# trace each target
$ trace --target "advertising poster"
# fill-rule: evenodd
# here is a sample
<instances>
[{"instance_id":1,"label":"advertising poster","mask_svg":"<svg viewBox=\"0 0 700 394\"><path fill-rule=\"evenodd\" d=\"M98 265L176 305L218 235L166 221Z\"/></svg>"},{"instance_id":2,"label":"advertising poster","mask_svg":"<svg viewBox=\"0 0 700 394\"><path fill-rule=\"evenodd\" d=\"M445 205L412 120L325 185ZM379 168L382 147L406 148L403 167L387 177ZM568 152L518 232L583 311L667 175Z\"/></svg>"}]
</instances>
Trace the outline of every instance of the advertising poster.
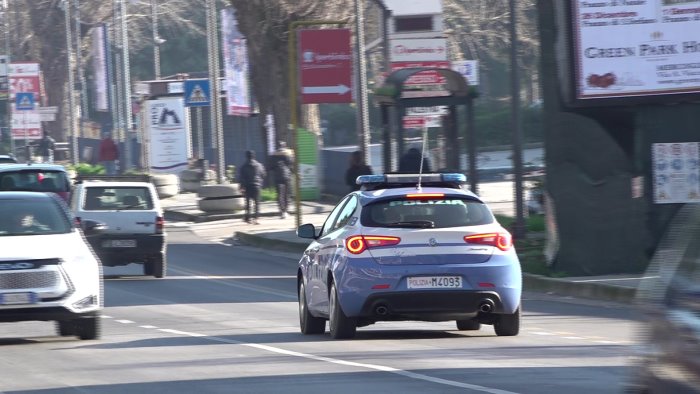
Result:
<instances>
[{"instance_id":1,"label":"advertising poster","mask_svg":"<svg viewBox=\"0 0 700 394\"><path fill-rule=\"evenodd\" d=\"M605 1L575 0L573 9L574 52L576 64L576 99L585 99L644 96L700 92L700 0L637 0L633 1L611 0Z\"/></svg>"},{"instance_id":2,"label":"advertising poster","mask_svg":"<svg viewBox=\"0 0 700 394\"><path fill-rule=\"evenodd\" d=\"M189 122L186 113L183 98L169 98L171 99L151 100L146 100L146 131L149 135L149 169L155 173L168 173L177 174L183 170L187 169L189 158L191 154Z\"/></svg>"},{"instance_id":3,"label":"advertising poster","mask_svg":"<svg viewBox=\"0 0 700 394\"><path fill-rule=\"evenodd\" d=\"M35 140L42 138L42 129L41 118L38 110L16 110L14 107L15 93L32 93L37 107L42 103L40 68L38 63L13 62L9 64L8 70L9 82L9 97L12 103L11 129L13 139L23 139Z\"/></svg>"},{"instance_id":4,"label":"advertising poster","mask_svg":"<svg viewBox=\"0 0 700 394\"><path fill-rule=\"evenodd\" d=\"M695 203L700 202L700 142L687 142L685 143L656 143L652 145L653 185L654 203L660 204L669 203Z\"/></svg>"},{"instance_id":5,"label":"advertising poster","mask_svg":"<svg viewBox=\"0 0 700 394\"><path fill-rule=\"evenodd\" d=\"M226 92L227 114L237 116L247 116L251 114L251 103L249 83L249 67L247 49L247 45L245 37L238 31L234 11L231 7L221 10L222 30L222 43L225 75L224 88Z\"/></svg>"},{"instance_id":6,"label":"advertising poster","mask_svg":"<svg viewBox=\"0 0 700 394\"><path fill-rule=\"evenodd\" d=\"M320 193L318 167L319 161L317 136L313 133L300 128L297 134L298 151L300 188L300 200L315 200L319 198Z\"/></svg>"},{"instance_id":7,"label":"advertising poster","mask_svg":"<svg viewBox=\"0 0 700 394\"><path fill-rule=\"evenodd\" d=\"M7 100L9 92L8 67L8 57L5 55L0 55L0 100Z\"/></svg>"}]
</instances>

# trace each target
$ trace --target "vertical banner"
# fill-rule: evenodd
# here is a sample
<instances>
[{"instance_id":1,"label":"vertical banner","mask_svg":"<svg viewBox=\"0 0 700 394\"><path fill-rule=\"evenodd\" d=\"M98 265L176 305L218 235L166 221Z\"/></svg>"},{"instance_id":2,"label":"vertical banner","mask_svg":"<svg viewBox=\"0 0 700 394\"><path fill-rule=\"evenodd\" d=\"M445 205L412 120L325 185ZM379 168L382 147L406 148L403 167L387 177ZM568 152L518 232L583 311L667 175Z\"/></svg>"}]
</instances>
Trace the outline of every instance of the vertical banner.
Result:
<instances>
[{"instance_id":1,"label":"vertical banner","mask_svg":"<svg viewBox=\"0 0 700 394\"><path fill-rule=\"evenodd\" d=\"M150 171L157 173L172 173L177 174L188 167L188 159L191 153L189 121L185 108L183 98L170 98L159 100L149 100L145 102L147 117L144 121L148 135L148 163Z\"/></svg>"},{"instance_id":2,"label":"vertical banner","mask_svg":"<svg viewBox=\"0 0 700 394\"><path fill-rule=\"evenodd\" d=\"M318 166L319 160L317 136L313 133L299 127L297 134L299 170L299 175L300 183L299 187L301 200L317 200L320 196Z\"/></svg>"},{"instance_id":3,"label":"vertical banner","mask_svg":"<svg viewBox=\"0 0 700 394\"><path fill-rule=\"evenodd\" d=\"M109 111L107 72L106 49L107 42L106 39L106 25L102 24L93 30L92 35L92 63L94 80L93 85L94 109L97 111L105 112Z\"/></svg>"},{"instance_id":4,"label":"vertical banner","mask_svg":"<svg viewBox=\"0 0 700 394\"><path fill-rule=\"evenodd\" d=\"M251 103L249 83L249 68L246 39L237 28L237 25L233 8L226 8L221 11L222 37L222 42L225 76L224 87L226 91L227 111L227 115L247 116L251 114Z\"/></svg>"},{"instance_id":5,"label":"vertical banner","mask_svg":"<svg viewBox=\"0 0 700 394\"><path fill-rule=\"evenodd\" d=\"M9 84L9 99L14 103L16 93L32 93L34 98L34 103L41 103L42 95L40 72L40 68L38 63L25 63L10 63L8 70ZM39 111L37 109L21 111L17 111L13 103L12 110L12 118L11 122L12 136L15 139L40 139L42 136L42 128Z\"/></svg>"}]
</instances>

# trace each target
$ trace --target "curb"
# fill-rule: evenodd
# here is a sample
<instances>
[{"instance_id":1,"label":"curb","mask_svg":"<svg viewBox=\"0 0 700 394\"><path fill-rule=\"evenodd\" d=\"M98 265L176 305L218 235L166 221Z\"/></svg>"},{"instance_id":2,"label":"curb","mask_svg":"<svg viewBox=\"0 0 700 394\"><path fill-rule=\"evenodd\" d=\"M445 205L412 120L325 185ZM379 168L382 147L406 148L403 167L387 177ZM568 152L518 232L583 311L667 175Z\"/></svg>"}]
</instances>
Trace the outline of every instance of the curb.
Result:
<instances>
[{"instance_id":1,"label":"curb","mask_svg":"<svg viewBox=\"0 0 700 394\"><path fill-rule=\"evenodd\" d=\"M542 293L552 293L557 295L623 303L630 303L635 299L636 288L618 286L600 283L586 282L575 282L533 274L523 273L523 290ZM241 232L236 232L234 236L246 245L279 251L301 254L309 244L272 239L260 235Z\"/></svg>"},{"instance_id":2,"label":"curb","mask_svg":"<svg viewBox=\"0 0 700 394\"><path fill-rule=\"evenodd\" d=\"M558 295L592 299L622 303L629 303L634 300L636 293L636 288L611 285L602 283L582 282L574 282L563 279L545 277L545 276L523 273L523 290L544 293L553 293Z\"/></svg>"},{"instance_id":3,"label":"curb","mask_svg":"<svg viewBox=\"0 0 700 394\"><path fill-rule=\"evenodd\" d=\"M243 219L245 215L242 213L219 213L221 214L214 213L208 214L203 212L201 213L189 213L181 211L164 209L164 215L166 220L178 221L201 222L207 222L231 219ZM258 217L279 217L279 213L275 212L260 212ZM294 215L294 212L289 212L289 215Z\"/></svg>"},{"instance_id":4,"label":"curb","mask_svg":"<svg viewBox=\"0 0 700 394\"><path fill-rule=\"evenodd\" d=\"M243 243L250 246L263 248L278 251L292 253L297 253L301 256L308 245L307 243L294 242L267 238L259 235L242 232L234 232L234 238Z\"/></svg>"}]
</instances>

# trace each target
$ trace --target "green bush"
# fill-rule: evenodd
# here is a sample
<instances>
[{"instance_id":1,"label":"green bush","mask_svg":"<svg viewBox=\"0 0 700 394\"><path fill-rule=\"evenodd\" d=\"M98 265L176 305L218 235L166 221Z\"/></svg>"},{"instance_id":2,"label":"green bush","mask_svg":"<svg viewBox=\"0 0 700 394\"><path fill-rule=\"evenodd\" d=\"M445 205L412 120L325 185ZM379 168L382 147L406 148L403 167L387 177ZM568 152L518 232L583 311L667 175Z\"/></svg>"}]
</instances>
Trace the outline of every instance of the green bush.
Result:
<instances>
[{"instance_id":1,"label":"green bush","mask_svg":"<svg viewBox=\"0 0 700 394\"><path fill-rule=\"evenodd\" d=\"M276 191L274 188L265 188L261 190L261 201L265 202L268 201L275 201L277 200L277 196Z\"/></svg>"},{"instance_id":2,"label":"green bush","mask_svg":"<svg viewBox=\"0 0 700 394\"><path fill-rule=\"evenodd\" d=\"M106 172L105 168L100 164L78 163L79 164L66 166L73 170L79 175L104 175Z\"/></svg>"}]
</instances>

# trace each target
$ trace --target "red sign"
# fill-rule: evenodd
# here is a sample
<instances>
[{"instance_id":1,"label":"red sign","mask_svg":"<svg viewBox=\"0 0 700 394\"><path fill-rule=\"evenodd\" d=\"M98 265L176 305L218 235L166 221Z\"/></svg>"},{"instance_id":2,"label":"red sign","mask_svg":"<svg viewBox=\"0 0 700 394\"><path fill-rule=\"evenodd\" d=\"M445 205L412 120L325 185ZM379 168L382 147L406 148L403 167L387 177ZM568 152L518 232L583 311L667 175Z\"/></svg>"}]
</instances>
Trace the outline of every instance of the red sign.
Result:
<instances>
[{"instance_id":1,"label":"red sign","mask_svg":"<svg viewBox=\"0 0 700 394\"><path fill-rule=\"evenodd\" d=\"M446 83L445 78L435 71L425 71L412 75L405 83L405 85L433 85ZM416 62L394 62L390 64L393 72L401 69L421 67L428 68L443 68L450 69L450 62L446 61L418 61Z\"/></svg>"},{"instance_id":2,"label":"red sign","mask_svg":"<svg viewBox=\"0 0 700 394\"><path fill-rule=\"evenodd\" d=\"M298 63L301 99L302 104L325 103L352 103L352 54L350 42L350 29L305 29L299 31L299 56Z\"/></svg>"},{"instance_id":3,"label":"red sign","mask_svg":"<svg viewBox=\"0 0 700 394\"><path fill-rule=\"evenodd\" d=\"M42 90L40 72L40 67L38 63L30 63L18 62L9 64L9 92L10 100L14 101L16 93L33 93L35 102L39 107L42 100ZM18 139L40 139L42 135L41 117L37 110L17 111L12 104L11 130L13 138Z\"/></svg>"},{"instance_id":4,"label":"red sign","mask_svg":"<svg viewBox=\"0 0 700 394\"><path fill-rule=\"evenodd\" d=\"M425 117L421 116L404 116L403 121L403 128L406 129L420 129L422 128L426 125L426 121Z\"/></svg>"}]
</instances>

